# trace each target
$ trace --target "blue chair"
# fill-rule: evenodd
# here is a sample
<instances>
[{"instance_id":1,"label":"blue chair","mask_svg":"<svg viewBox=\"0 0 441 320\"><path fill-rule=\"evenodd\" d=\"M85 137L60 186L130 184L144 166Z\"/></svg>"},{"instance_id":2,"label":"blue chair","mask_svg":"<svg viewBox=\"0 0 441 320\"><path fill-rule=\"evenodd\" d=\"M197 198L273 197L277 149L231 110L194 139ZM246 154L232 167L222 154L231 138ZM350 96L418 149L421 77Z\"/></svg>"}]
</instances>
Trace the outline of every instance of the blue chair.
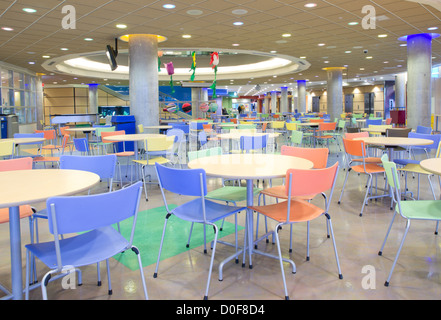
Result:
<instances>
[{"instance_id":1,"label":"blue chair","mask_svg":"<svg viewBox=\"0 0 441 320\"><path fill-rule=\"evenodd\" d=\"M432 132L432 128L430 127L421 126L417 126L415 133L416 131L416 133L431 134Z\"/></svg>"},{"instance_id":2,"label":"blue chair","mask_svg":"<svg viewBox=\"0 0 441 320\"><path fill-rule=\"evenodd\" d=\"M237 213L246 210L246 207L229 206L205 199L207 193L206 172L202 169L177 169L168 167L155 163L156 170L160 185L162 195L167 212L165 219L162 237L156 266L154 274L155 279L158 274L159 263L163 245L168 219L173 215L183 220L212 226L214 230L214 239L206 289L204 299L208 299L208 294L213 265L218 235L218 226L214 223L234 214L236 221L237 221ZM165 195L165 190L172 193L192 197L191 200L171 210L168 205ZM238 248L237 243L237 223L236 224L236 253Z\"/></svg>"},{"instance_id":3,"label":"blue chair","mask_svg":"<svg viewBox=\"0 0 441 320\"><path fill-rule=\"evenodd\" d=\"M265 152L268 143L268 139L269 135L265 134L266 135L258 136L241 136L240 139L240 148L241 152L248 153L261 151Z\"/></svg>"},{"instance_id":4,"label":"blue chair","mask_svg":"<svg viewBox=\"0 0 441 320\"><path fill-rule=\"evenodd\" d=\"M369 125L382 125L382 119L366 119L366 127L369 128Z\"/></svg>"},{"instance_id":5,"label":"blue chair","mask_svg":"<svg viewBox=\"0 0 441 320\"><path fill-rule=\"evenodd\" d=\"M148 297L139 249L132 245L143 183L139 182L126 188L113 192L94 195L66 197L55 197L47 199L47 208L50 233L54 235L54 241L43 243L26 244L26 296L28 300L29 294L30 259L32 254L39 259L51 270L44 275L41 284L43 299L47 301L47 286L52 276L57 273L68 275L74 272L79 272L76 268L106 260L108 273L109 289L108 294L112 294L109 263L108 259L115 255L130 249L137 255L145 297L147 300ZM126 239L111 225L133 217L133 226L130 238ZM63 234L77 234L71 237L60 239Z\"/></svg>"},{"instance_id":6,"label":"blue chair","mask_svg":"<svg viewBox=\"0 0 441 320\"><path fill-rule=\"evenodd\" d=\"M73 141L75 150L79 152L83 155L90 155L90 150L88 140L85 138L74 138Z\"/></svg>"}]
</instances>

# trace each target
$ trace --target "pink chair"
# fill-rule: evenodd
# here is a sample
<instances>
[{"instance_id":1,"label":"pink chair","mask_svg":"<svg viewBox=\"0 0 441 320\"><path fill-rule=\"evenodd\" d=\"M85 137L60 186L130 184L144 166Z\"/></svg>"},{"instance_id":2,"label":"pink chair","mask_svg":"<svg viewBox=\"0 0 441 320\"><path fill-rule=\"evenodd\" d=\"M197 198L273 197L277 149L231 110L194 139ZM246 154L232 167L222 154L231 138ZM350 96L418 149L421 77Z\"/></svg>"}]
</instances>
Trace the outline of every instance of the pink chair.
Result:
<instances>
[{"instance_id":1,"label":"pink chair","mask_svg":"<svg viewBox=\"0 0 441 320\"><path fill-rule=\"evenodd\" d=\"M282 256L279 237L279 231L282 226L297 223L311 221L323 215L327 218L334 249L337 264L339 279L343 278L340 267L338 256L329 209L331 202L338 171L338 162L328 168L307 170L295 169L289 169L286 174L285 194L288 200L279 203L261 206L253 206L248 208L276 221L275 229L270 232L276 240L278 253L285 293L285 299L289 299L282 260L292 263L293 267L293 274L295 271L295 265L291 260L283 259ZM312 194L324 193L329 192L325 202L325 209L303 200L298 200L299 197L303 197Z\"/></svg>"}]
</instances>

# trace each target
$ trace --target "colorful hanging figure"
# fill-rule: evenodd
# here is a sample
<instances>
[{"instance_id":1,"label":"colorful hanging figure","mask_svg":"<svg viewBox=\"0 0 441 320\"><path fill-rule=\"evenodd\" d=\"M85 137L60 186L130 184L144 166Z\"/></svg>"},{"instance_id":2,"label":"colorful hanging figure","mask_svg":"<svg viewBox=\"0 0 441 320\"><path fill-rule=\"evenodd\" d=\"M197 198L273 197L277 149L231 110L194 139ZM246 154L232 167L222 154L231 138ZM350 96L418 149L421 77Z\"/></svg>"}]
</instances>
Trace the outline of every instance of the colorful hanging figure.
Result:
<instances>
[{"instance_id":1,"label":"colorful hanging figure","mask_svg":"<svg viewBox=\"0 0 441 320\"><path fill-rule=\"evenodd\" d=\"M190 81L194 81L195 77L196 67L196 52L194 51L191 53L193 61L192 64L190 71L194 71L193 72L191 76Z\"/></svg>"},{"instance_id":2,"label":"colorful hanging figure","mask_svg":"<svg viewBox=\"0 0 441 320\"><path fill-rule=\"evenodd\" d=\"M173 79L172 77L174 73L174 69L173 62L169 62L169 63L163 65L166 67L167 72L170 77L170 81L171 93L174 94L175 92L173 85Z\"/></svg>"},{"instance_id":3,"label":"colorful hanging figure","mask_svg":"<svg viewBox=\"0 0 441 320\"><path fill-rule=\"evenodd\" d=\"M186 103L182 105L182 111L186 113L190 113L192 109L192 108L190 103Z\"/></svg>"},{"instance_id":4,"label":"colorful hanging figure","mask_svg":"<svg viewBox=\"0 0 441 320\"><path fill-rule=\"evenodd\" d=\"M163 57L163 53L162 51L158 51L158 72L162 71L161 70L161 63L162 65L161 60L162 55Z\"/></svg>"},{"instance_id":5,"label":"colorful hanging figure","mask_svg":"<svg viewBox=\"0 0 441 320\"><path fill-rule=\"evenodd\" d=\"M216 95L216 86L217 70L217 66L219 63L219 55L217 52L213 52L212 54L211 52L211 58L210 65L211 63L213 70L214 68L215 76L213 83L210 87L213 91L212 97L214 98L218 97Z\"/></svg>"},{"instance_id":6,"label":"colorful hanging figure","mask_svg":"<svg viewBox=\"0 0 441 320\"><path fill-rule=\"evenodd\" d=\"M199 108L201 108L199 109L203 112L207 112L209 109L209 105L206 103L202 103Z\"/></svg>"},{"instance_id":7,"label":"colorful hanging figure","mask_svg":"<svg viewBox=\"0 0 441 320\"><path fill-rule=\"evenodd\" d=\"M218 109L218 105L215 103L210 103L208 112L215 113Z\"/></svg>"},{"instance_id":8,"label":"colorful hanging figure","mask_svg":"<svg viewBox=\"0 0 441 320\"><path fill-rule=\"evenodd\" d=\"M178 109L177 111L177 107L174 103L171 103L167 104L166 108L167 112L172 113L177 113Z\"/></svg>"}]
</instances>

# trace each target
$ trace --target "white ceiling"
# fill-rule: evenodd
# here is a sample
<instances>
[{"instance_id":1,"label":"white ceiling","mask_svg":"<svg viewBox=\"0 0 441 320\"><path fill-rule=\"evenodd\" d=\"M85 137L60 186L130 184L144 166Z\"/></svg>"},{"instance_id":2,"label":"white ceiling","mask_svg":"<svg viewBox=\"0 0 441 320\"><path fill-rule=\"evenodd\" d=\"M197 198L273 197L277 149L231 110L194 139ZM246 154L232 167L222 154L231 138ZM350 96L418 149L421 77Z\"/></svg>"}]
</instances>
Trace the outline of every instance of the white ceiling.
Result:
<instances>
[{"instance_id":1,"label":"white ceiling","mask_svg":"<svg viewBox=\"0 0 441 320\"><path fill-rule=\"evenodd\" d=\"M218 82L218 86L227 85L243 86L261 84L286 84L301 79L308 79L312 82L326 82L326 73L322 68L348 66L345 79L360 77L374 78L406 71L407 52L398 38L403 35L427 32L429 27L441 27L441 13L427 1L379 0L375 1L333 0L300 1L296 0L133 0L71 0L0 0L0 27L11 27L13 31L0 30L0 61L23 67L39 73L48 73L41 65L45 61L44 54L52 58L64 55L104 50L107 44L114 45L114 38L129 33L160 34L168 39L159 46L170 47L195 47L235 49L234 44L239 44L238 49L268 52L275 51L279 54L305 58L312 66L301 74L294 73L281 76ZM49 74L44 77L45 83L70 84L95 81L100 83L125 84L121 81L106 81L102 79L73 78L65 75ZM366 4L374 7L377 17L375 29L365 30L362 26L362 9ZM76 11L76 29L62 29L63 16L62 8L67 5L73 5ZM433 39L433 64L441 63L441 39ZM175 4L175 9L165 9L161 6L167 2ZM37 13L25 13L22 8L35 8ZM304 6L307 2L314 2L318 5L312 9ZM124 30L116 28L117 23L127 24L128 28ZM119 42L120 49L127 49L127 43ZM191 39L183 39L182 34L191 34ZM237 21L244 22L240 27L232 24ZM200 15L190 15L195 10L199 10ZM378 34L387 34L387 38L379 38ZM360 24L351 26L347 24L354 21ZM291 37L281 37L285 33L290 33ZM238 8L246 14L237 14ZM84 41L88 37L94 41ZM69 51L60 51L66 47Z\"/></svg>"}]
</instances>

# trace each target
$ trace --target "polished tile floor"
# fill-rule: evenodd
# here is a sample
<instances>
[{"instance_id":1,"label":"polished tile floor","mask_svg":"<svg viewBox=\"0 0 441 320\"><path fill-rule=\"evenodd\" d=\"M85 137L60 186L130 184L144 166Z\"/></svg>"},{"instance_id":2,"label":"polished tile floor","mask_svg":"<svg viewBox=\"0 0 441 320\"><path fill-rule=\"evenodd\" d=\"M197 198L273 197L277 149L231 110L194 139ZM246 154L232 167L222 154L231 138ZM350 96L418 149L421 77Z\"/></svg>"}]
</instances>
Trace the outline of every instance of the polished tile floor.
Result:
<instances>
[{"instance_id":1,"label":"polished tile floor","mask_svg":"<svg viewBox=\"0 0 441 320\"><path fill-rule=\"evenodd\" d=\"M377 255L392 216L389 199L369 202L361 218L359 215L365 191L366 177L351 173L341 204L337 203L346 172L341 168L330 209L343 277L339 280L332 242L326 236L326 218L321 217L311 222L310 249L310 260L306 262L306 224L301 223L294 226L294 236L293 253L288 252L289 228L285 227L280 232L283 254L295 261L297 270L293 275L287 263L284 270L289 288L290 299L295 300L423 300L439 299L441 286L440 235L434 235L435 222L413 222L389 286L384 285L402 236L406 221L400 217L396 219L382 256ZM218 281L218 264L226 257L233 253L233 248L219 244L217 249L209 296L210 300L283 300L284 296L280 267L278 261L258 255L254 256L253 269L231 262L225 266L223 281ZM201 300L204 294L211 251L204 255L202 247L196 247L161 262L158 278L153 278L155 264L143 268L146 278L149 298L153 300ZM105 263L101 264L103 284L100 288L96 284L96 266L83 267L83 285L69 290L62 289L60 282L51 282L48 287L48 298L63 300L131 300L144 299L138 271L131 271L112 258L110 265L114 295L108 296ZM0 225L0 283L10 289L9 236L8 224ZM149 201L141 200L141 210L163 206L159 186L148 186ZM433 199L426 178L421 178L421 199ZM328 166L338 161L342 164L342 155L333 145ZM29 241L28 220L21 220L23 244ZM276 255L276 246L270 243L260 242L259 249ZM40 223L40 241L52 238L44 223ZM34 289L29 297L34 300L42 299L40 289ZM216 188L220 183L220 179L210 179L208 188ZM410 178L409 189L416 192L416 179ZM183 197L175 196L171 202L178 204L186 201ZM435 193L440 194L438 178L434 176ZM40 280L46 269L39 263L38 268ZM43 207L44 203L35 206L39 209ZM244 225L242 213L240 224ZM379 186L384 181L381 176ZM103 192L107 186L101 185ZM239 234L242 240L243 234L242 230ZM185 246L184 242L175 245Z\"/></svg>"}]
</instances>

